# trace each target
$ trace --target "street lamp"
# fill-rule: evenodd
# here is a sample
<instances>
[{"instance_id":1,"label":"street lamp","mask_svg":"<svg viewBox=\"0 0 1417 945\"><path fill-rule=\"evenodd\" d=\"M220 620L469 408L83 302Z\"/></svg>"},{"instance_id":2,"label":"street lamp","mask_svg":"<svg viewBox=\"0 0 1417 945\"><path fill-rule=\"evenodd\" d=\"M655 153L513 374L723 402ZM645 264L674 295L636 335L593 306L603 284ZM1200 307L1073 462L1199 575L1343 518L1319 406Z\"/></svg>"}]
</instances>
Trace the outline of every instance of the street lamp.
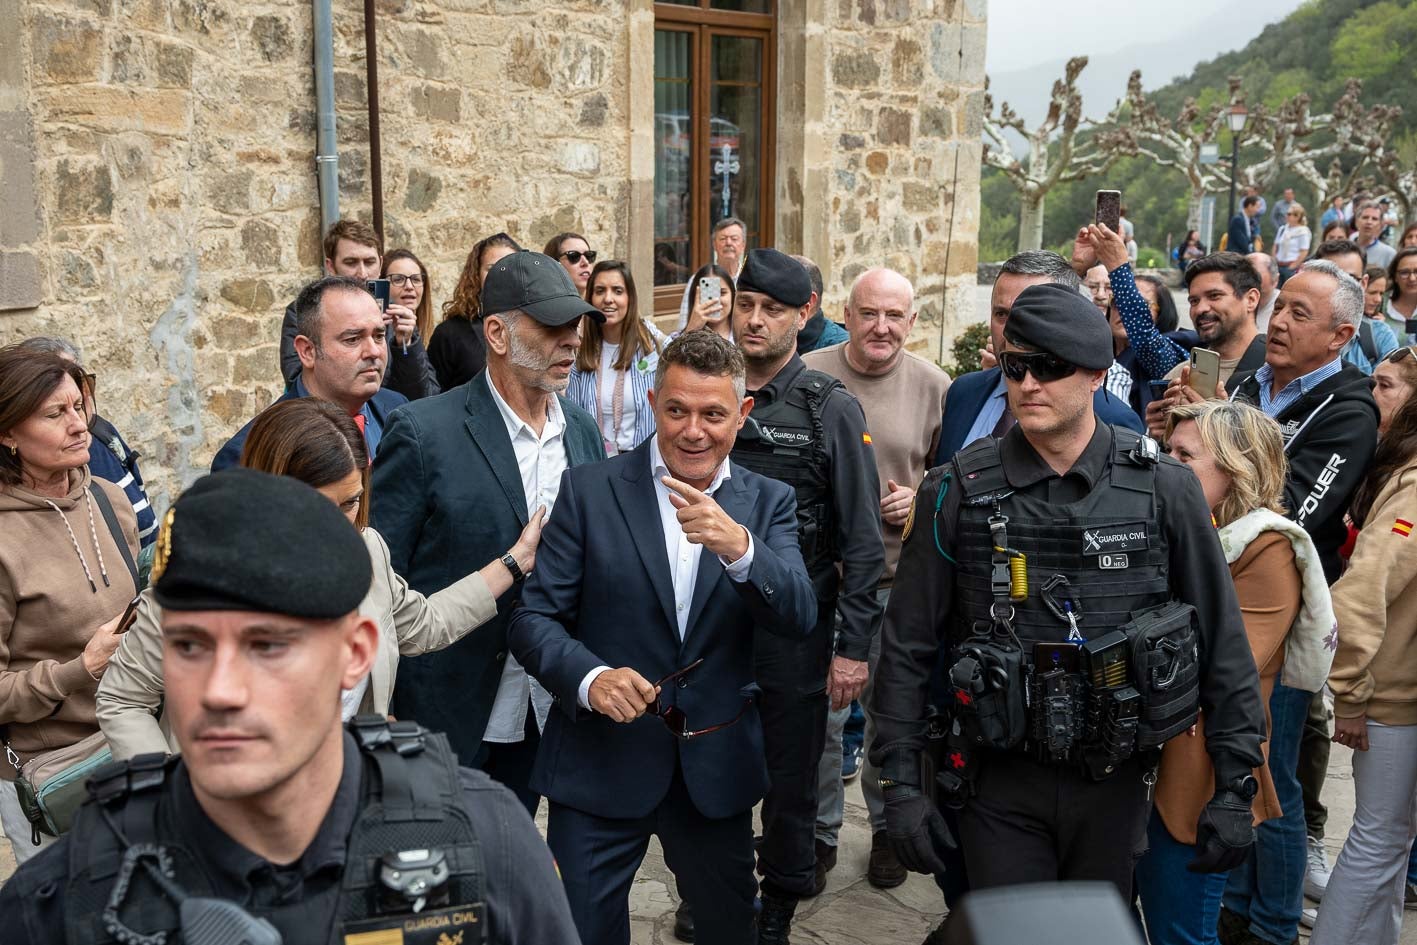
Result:
<instances>
[{"instance_id":1,"label":"street lamp","mask_svg":"<svg viewBox=\"0 0 1417 945\"><path fill-rule=\"evenodd\" d=\"M1243 103L1236 103L1231 105L1228 115L1228 122L1232 135L1232 149L1229 212L1226 221L1234 219L1236 213L1238 154L1238 140L1246 125L1248 117L1247 109Z\"/></svg>"}]
</instances>

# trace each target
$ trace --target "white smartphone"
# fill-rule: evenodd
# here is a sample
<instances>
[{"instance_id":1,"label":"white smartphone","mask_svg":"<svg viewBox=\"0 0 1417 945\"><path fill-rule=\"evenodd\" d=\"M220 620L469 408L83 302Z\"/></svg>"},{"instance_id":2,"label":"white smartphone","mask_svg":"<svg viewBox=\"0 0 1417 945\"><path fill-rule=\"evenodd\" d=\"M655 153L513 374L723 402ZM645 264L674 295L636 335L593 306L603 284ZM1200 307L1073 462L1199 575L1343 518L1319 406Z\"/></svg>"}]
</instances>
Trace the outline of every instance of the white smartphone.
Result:
<instances>
[{"instance_id":1,"label":"white smartphone","mask_svg":"<svg viewBox=\"0 0 1417 945\"><path fill-rule=\"evenodd\" d=\"M720 300L722 292L722 283L718 277L701 277L698 286L699 302L704 304Z\"/></svg>"}]
</instances>

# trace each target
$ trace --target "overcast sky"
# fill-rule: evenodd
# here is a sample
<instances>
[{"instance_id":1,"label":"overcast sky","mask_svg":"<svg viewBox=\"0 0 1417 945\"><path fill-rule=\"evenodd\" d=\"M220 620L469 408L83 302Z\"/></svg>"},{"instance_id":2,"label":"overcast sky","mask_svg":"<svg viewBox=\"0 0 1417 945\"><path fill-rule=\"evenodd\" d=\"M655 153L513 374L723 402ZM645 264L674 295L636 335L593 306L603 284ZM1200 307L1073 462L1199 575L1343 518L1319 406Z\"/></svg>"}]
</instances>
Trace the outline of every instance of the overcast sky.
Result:
<instances>
[{"instance_id":1,"label":"overcast sky","mask_svg":"<svg viewBox=\"0 0 1417 945\"><path fill-rule=\"evenodd\" d=\"M1193 64L1243 46L1269 23L1278 20L1301 5L1302 0L1248 0L1243 4L1227 0L1187 0L1183 3L1154 0L1090 0L1085 4L1061 4L1054 0L988 0L988 71L996 73L1016 70L1081 54L1094 56L1131 46L1144 46L1167 41L1168 37L1183 38L1196 47Z\"/></svg>"}]
</instances>

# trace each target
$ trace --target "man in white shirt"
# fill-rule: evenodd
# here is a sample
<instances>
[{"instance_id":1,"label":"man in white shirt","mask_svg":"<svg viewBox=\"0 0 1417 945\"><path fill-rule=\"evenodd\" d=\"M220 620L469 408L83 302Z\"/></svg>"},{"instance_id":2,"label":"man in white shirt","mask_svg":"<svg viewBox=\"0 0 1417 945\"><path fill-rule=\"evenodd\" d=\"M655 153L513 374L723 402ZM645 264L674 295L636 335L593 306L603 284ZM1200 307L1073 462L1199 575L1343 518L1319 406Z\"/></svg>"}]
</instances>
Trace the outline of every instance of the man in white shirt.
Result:
<instances>
[{"instance_id":1,"label":"man in white shirt","mask_svg":"<svg viewBox=\"0 0 1417 945\"><path fill-rule=\"evenodd\" d=\"M713 332L689 332L676 339L662 352L652 399L657 428L654 438L603 463L568 470L507 640L514 654L557 699L543 736L531 787L549 799L548 842L556 856L576 926L585 945L629 945L629 890L653 834L696 917L696 941L702 945L738 945L755 941L753 809L769 786L753 666L754 640L763 633L805 638L816 623L816 599L798 547L795 497L790 487L740 467L727 457L750 409L742 352Z\"/></svg>"}]
</instances>

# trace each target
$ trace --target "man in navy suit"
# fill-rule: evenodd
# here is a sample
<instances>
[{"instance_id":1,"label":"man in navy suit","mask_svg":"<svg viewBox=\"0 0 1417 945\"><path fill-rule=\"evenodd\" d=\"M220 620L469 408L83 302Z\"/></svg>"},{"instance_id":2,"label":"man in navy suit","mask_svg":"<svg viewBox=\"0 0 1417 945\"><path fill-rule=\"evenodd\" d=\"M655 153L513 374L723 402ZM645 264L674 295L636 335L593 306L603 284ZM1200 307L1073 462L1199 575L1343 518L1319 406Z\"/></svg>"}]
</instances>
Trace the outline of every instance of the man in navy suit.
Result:
<instances>
[{"instance_id":1,"label":"man in navy suit","mask_svg":"<svg viewBox=\"0 0 1417 945\"><path fill-rule=\"evenodd\" d=\"M603 315L580 297L562 265L539 253L517 252L500 259L487 274L480 297L487 344L487 368L467 383L442 394L412 402L394 413L373 471L372 521L388 543L393 567L417 592L433 594L495 557L507 565L518 585L499 599L497 617L442 651L401 660L390 712L446 733L463 766L481 769L516 792L531 814L539 807L539 796L528 787L540 732L552 700L507 652L507 628L523 575L509 550L538 508L551 513L565 468L604 459L603 440L593 418L563 397L578 347L581 317L603 320Z\"/></svg>"},{"instance_id":2,"label":"man in navy suit","mask_svg":"<svg viewBox=\"0 0 1417 945\"><path fill-rule=\"evenodd\" d=\"M1002 436L1014 422L1007 405L1004 379L1000 368L996 367L963 375L952 382L946 398L938 449L933 465L938 466L949 462L962 447L986 435ZM1081 280L1068 261L1058 254L1046 251L1026 251L1015 255L1004 263L994 284L991 299L990 330L994 352L1003 351L1003 331L1014 301L1023 290L1032 285L1051 282L1078 289ZM1126 402L1109 396L1104 387L1095 392L1093 400L1095 414L1102 422L1144 432L1141 420Z\"/></svg>"},{"instance_id":3,"label":"man in navy suit","mask_svg":"<svg viewBox=\"0 0 1417 945\"><path fill-rule=\"evenodd\" d=\"M514 654L559 703L544 732L531 785L551 802L548 835L584 945L626 945L630 939L628 892L651 835L658 835L681 892L694 908L700 945L742 945L754 941L753 808L769 787L752 667L755 632L805 637L816 623L816 601L798 546L793 489L728 461L736 436L751 408L741 352L713 332L688 332L671 343L662 354L651 399L658 432L641 446L606 462L568 470L507 639Z\"/></svg>"},{"instance_id":4,"label":"man in navy suit","mask_svg":"<svg viewBox=\"0 0 1417 945\"><path fill-rule=\"evenodd\" d=\"M304 286L293 304L297 334L294 343L302 368L277 402L307 395L326 400L346 410L363 429L370 456L375 457L389 412L408 401L402 394L382 387L387 360L386 331L378 304L363 282L331 275ZM210 470L214 472L237 464L253 420L241 428L216 454Z\"/></svg>"}]
</instances>

